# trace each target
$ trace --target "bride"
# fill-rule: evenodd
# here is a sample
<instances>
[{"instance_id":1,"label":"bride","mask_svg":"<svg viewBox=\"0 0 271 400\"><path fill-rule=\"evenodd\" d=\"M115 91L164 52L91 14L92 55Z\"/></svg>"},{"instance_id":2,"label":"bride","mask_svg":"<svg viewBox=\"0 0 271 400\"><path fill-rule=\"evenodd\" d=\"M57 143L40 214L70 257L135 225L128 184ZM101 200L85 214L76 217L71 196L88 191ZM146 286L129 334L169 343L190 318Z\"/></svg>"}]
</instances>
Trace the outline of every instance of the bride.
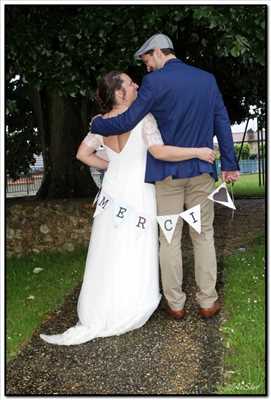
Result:
<instances>
[{"instance_id":1,"label":"bride","mask_svg":"<svg viewBox=\"0 0 271 400\"><path fill-rule=\"evenodd\" d=\"M39 336L47 342L59 345L72 345L84 343L94 338L118 335L142 327L158 306L161 298L159 286L158 233L156 218L156 202L154 185L144 182L147 151L154 157L161 160L178 161L194 158L199 158L210 163L214 162L214 151L208 148L182 148L164 145L154 117L150 113L131 131L118 136L104 137L89 132L78 149L77 158L87 165L106 170L94 217L83 282L77 305L78 323L61 334ZM112 71L104 76L98 85L97 98L102 106L105 118L115 116L125 111L137 97L137 86L126 73ZM96 151L103 144L108 161L97 156Z\"/></svg>"}]
</instances>

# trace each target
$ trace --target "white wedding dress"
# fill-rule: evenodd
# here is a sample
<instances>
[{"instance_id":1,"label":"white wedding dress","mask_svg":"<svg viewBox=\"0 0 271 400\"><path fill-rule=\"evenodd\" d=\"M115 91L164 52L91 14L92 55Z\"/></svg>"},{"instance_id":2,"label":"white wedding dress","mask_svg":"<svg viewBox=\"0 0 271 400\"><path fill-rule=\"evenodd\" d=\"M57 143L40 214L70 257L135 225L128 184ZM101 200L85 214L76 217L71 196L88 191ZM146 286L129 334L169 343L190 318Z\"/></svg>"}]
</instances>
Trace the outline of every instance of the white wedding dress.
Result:
<instances>
[{"instance_id":1,"label":"white wedding dress","mask_svg":"<svg viewBox=\"0 0 271 400\"><path fill-rule=\"evenodd\" d=\"M77 306L78 316L78 324L61 334L39 336L47 342L59 345L72 345L84 343L96 337L103 337L121 334L142 327L158 306L161 298L159 290L158 243L158 231L156 219L156 209L155 186L144 182L145 168L147 152L148 135L155 129L157 134L157 126L152 115L148 114L131 132L125 146L120 153L116 152L104 145L109 161L109 166L104 176L101 194L96 204L102 204L103 195L110 200L103 211L97 206L99 213L94 217L83 282ZM103 136L88 134L84 141L92 146L94 137L96 141L96 149L103 143ZM116 217L121 206L127 209L124 220ZM156 143L163 143L161 138ZM125 214L121 211L120 216Z\"/></svg>"}]
</instances>

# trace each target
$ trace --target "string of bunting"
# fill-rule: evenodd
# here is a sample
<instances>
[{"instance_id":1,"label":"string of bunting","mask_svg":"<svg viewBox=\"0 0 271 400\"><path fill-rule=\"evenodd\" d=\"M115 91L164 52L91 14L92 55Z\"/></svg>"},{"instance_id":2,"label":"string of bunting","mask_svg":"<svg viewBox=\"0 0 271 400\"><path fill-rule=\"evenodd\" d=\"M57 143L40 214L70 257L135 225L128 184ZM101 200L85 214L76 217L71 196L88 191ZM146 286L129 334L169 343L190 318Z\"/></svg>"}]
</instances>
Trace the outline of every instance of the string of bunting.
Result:
<instances>
[{"instance_id":1,"label":"string of bunting","mask_svg":"<svg viewBox=\"0 0 271 400\"><path fill-rule=\"evenodd\" d=\"M100 190L97 194L92 205L96 204L96 209L92 218L94 218L101 213L111 205L113 205L113 215L115 228L126 221L132 214L134 219L135 227L138 231L143 232L148 229L153 219L153 216L149 216L143 211L142 213L135 210L130 206L124 202L114 199L104 191ZM181 218L187 222L194 229L200 234L201 232L201 204L197 204L197 205L187 210L177 214L156 216L156 219L169 244L172 238L179 218ZM207 198L212 201L232 209L233 213L236 208L232 199L229 193L225 181L219 187L210 194Z\"/></svg>"}]
</instances>

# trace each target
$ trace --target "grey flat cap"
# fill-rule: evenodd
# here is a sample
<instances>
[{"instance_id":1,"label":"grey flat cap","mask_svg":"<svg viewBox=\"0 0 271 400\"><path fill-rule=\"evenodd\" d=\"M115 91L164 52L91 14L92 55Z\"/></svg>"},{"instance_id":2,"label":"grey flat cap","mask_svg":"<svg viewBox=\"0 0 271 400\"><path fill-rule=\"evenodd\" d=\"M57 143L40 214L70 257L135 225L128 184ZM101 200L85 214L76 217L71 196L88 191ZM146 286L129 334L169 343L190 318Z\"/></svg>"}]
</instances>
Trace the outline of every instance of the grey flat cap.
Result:
<instances>
[{"instance_id":1,"label":"grey flat cap","mask_svg":"<svg viewBox=\"0 0 271 400\"><path fill-rule=\"evenodd\" d=\"M173 44L170 38L164 34L158 33L149 38L134 55L135 58L138 59L145 53L156 48L164 49L168 48L170 49L174 49Z\"/></svg>"}]
</instances>

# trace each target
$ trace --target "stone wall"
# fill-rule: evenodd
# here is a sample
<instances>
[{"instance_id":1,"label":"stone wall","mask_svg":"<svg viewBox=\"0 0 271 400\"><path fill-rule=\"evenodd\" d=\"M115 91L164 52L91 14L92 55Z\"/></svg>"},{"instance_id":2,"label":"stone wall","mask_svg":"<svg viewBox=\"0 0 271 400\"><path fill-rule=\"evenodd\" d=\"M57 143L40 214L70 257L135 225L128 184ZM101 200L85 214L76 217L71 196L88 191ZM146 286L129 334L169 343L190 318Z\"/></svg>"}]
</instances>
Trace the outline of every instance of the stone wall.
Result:
<instances>
[{"instance_id":1,"label":"stone wall","mask_svg":"<svg viewBox=\"0 0 271 400\"><path fill-rule=\"evenodd\" d=\"M6 201L6 252L7 256L16 255L18 256L33 253L38 253L45 250L54 250L73 251L76 246L80 245L87 246L89 242L92 222L93 209L91 207L91 200L85 199L58 200L46 201L34 200L29 197L24 199L10 199Z\"/></svg>"}]
</instances>

